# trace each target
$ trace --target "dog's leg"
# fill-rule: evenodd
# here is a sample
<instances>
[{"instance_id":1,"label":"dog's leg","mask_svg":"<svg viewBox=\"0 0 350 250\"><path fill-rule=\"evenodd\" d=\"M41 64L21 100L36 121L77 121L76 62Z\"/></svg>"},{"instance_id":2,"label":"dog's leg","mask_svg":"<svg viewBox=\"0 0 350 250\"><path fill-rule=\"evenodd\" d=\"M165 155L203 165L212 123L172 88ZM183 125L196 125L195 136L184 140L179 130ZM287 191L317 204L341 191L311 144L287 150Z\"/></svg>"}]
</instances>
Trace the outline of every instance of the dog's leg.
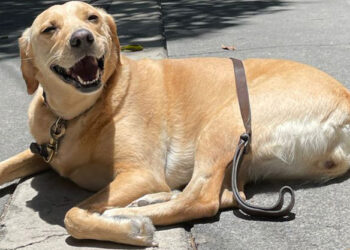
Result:
<instances>
[{"instance_id":1,"label":"dog's leg","mask_svg":"<svg viewBox=\"0 0 350 250\"><path fill-rule=\"evenodd\" d=\"M238 207L238 203L237 202L234 198L233 192L228 189L224 189L221 194L220 201L220 209L232 208L233 207L237 208ZM246 197L243 191L239 191L240 195L243 200L246 200Z\"/></svg>"},{"instance_id":2,"label":"dog's leg","mask_svg":"<svg viewBox=\"0 0 350 250\"><path fill-rule=\"evenodd\" d=\"M101 191L94 195L77 206L68 211L65 217L65 225L68 232L74 237L80 239L91 239L111 241L121 243L136 245L149 246L154 245L153 239L154 227L150 219L142 216L105 216L101 213L108 208L113 207L123 207L142 196L151 193L171 191L167 184L146 170L137 169L135 170L127 170L118 174L114 181Z\"/></svg>"},{"instance_id":3,"label":"dog's leg","mask_svg":"<svg viewBox=\"0 0 350 250\"><path fill-rule=\"evenodd\" d=\"M41 171L45 169L49 168L49 164L45 163L42 158L34 154L28 149L4 161L0 162L0 185L4 183L9 182L15 179L27 176Z\"/></svg>"},{"instance_id":4,"label":"dog's leg","mask_svg":"<svg viewBox=\"0 0 350 250\"><path fill-rule=\"evenodd\" d=\"M175 190L171 192L165 192L149 194L145 195L129 204L127 207L140 207L149 205L154 204L166 202L176 198L181 192L177 190ZM235 199L234 198L233 192L228 188L224 188L221 193L220 198L220 209L230 208L233 207L237 207L238 205ZM241 197L244 200L246 200L246 197L244 193L243 188L239 188Z\"/></svg>"},{"instance_id":5,"label":"dog's leg","mask_svg":"<svg viewBox=\"0 0 350 250\"><path fill-rule=\"evenodd\" d=\"M191 180L182 193L178 194L177 197L166 202L139 207L115 208L106 210L102 215L108 217L126 215L150 217L154 224L163 225L181 222L183 221L212 216L216 214L220 206L220 193L222 188L222 184L228 163L232 160L239 134L235 131L232 112L226 112L221 116L207 126L202 132L198 141L195 156L195 163L193 175Z\"/></svg>"},{"instance_id":6,"label":"dog's leg","mask_svg":"<svg viewBox=\"0 0 350 250\"><path fill-rule=\"evenodd\" d=\"M231 162L227 169L220 196L220 209L232 208L233 207L237 208L238 204L233 194L232 189L231 176L232 178L232 162ZM247 169L241 169L239 176L237 186L238 184L238 190L242 199L246 201L246 197L244 193L244 188L246 184L247 179L247 171L241 171Z\"/></svg>"},{"instance_id":7,"label":"dog's leg","mask_svg":"<svg viewBox=\"0 0 350 250\"><path fill-rule=\"evenodd\" d=\"M153 204L162 203L176 198L181 192L178 190L174 190L170 192L163 192L157 193L147 194L136 200L130 203L127 207L139 207L148 205Z\"/></svg>"}]
</instances>

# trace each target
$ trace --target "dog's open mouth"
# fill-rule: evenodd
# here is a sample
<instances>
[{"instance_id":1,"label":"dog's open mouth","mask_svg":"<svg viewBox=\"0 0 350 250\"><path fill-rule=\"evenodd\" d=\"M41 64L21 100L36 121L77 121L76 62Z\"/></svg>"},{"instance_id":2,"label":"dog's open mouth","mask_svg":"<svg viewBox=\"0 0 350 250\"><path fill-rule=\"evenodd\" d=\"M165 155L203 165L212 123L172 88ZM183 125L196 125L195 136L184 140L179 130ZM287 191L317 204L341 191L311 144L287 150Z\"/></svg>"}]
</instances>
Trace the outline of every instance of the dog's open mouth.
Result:
<instances>
[{"instance_id":1,"label":"dog's open mouth","mask_svg":"<svg viewBox=\"0 0 350 250\"><path fill-rule=\"evenodd\" d=\"M74 86L74 87L82 92L91 92L97 90L101 85L101 77L103 72L104 66L104 56L99 59L91 56L86 56L80 60L74 65L68 69L62 67L58 65L51 65L51 70L57 74L63 81Z\"/></svg>"}]
</instances>

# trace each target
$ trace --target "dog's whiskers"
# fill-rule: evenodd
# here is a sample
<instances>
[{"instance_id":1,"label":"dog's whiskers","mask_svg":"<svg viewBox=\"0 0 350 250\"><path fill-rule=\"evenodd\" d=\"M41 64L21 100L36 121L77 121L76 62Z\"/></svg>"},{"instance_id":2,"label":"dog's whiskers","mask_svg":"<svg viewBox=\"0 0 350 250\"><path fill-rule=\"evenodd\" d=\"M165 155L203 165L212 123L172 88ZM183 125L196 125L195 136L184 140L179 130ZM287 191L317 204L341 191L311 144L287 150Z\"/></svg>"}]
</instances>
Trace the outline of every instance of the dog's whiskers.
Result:
<instances>
[{"instance_id":1,"label":"dog's whiskers","mask_svg":"<svg viewBox=\"0 0 350 250\"><path fill-rule=\"evenodd\" d=\"M106 36L98 35L97 34L97 38L102 41L100 42L104 45L100 47L103 47L104 49L104 53L106 57L109 57L110 55L110 50L107 48L109 48L108 43L108 38Z\"/></svg>"},{"instance_id":2,"label":"dog's whiskers","mask_svg":"<svg viewBox=\"0 0 350 250\"><path fill-rule=\"evenodd\" d=\"M49 58L48 59L46 64L49 65L53 64L55 61L59 61L58 60L61 56L62 55L55 53L57 54L55 54Z\"/></svg>"},{"instance_id":3,"label":"dog's whiskers","mask_svg":"<svg viewBox=\"0 0 350 250\"><path fill-rule=\"evenodd\" d=\"M53 55L52 56L48 58L47 63L47 65L51 65L53 62L58 61L58 59L62 57L62 50L58 50L55 52L54 52L56 48L57 48L59 44L57 43L55 43L50 50L50 54L53 53Z\"/></svg>"}]
</instances>

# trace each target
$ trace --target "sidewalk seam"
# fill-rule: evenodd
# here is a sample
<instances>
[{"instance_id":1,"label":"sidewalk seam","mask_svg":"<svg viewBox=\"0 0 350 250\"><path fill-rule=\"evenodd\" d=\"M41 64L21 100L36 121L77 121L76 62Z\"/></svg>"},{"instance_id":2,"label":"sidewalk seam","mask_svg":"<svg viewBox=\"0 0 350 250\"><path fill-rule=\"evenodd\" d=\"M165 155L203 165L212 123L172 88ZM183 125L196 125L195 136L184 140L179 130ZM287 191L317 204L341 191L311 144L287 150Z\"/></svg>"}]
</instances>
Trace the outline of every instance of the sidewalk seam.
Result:
<instances>
[{"instance_id":1,"label":"sidewalk seam","mask_svg":"<svg viewBox=\"0 0 350 250\"><path fill-rule=\"evenodd\" d=\"M159 8L160 16L159 16L161 31L160 29L162 38L163 36L163 41L162 41L165 52L166 59L167 57L168 59L168 55L167 42L165 32L164 17L163 7L162 6L162 2L161 0L157 0L157 1Z\"/></svg>"},{"instance_id":2,"label":"sidewalk seam","mask_svg":"<svg viewBox=\"0 0 350 250\"><path fill-rule=\"evenodd\" d=\"M2 226L2 223L7 214L11 203L15 193L17 189L18 184L20 183L20 179L13 181L13 183L9 185L4 188L1 189L9 188L13 189L9 195L9 196L8 200L7 200L1 215L0 216L0 226ZM0 241L1 239L1 232L0 234Z\"/></svg>"},{"instance_id":3,"label":"sidewalk seam","mask_svg":"<svg viewBox=\"0 0 350 250\"><path fill-rule=\"evenodd\" d=\"M189 242L192 249L193 250L198 250L197 244L196 244L194 235L192 234L191 229L192 229L194 225L190 223L185 223L185 225L183 227L184 229L187 233L189 237Z\"/></svg>"}]
</instances>

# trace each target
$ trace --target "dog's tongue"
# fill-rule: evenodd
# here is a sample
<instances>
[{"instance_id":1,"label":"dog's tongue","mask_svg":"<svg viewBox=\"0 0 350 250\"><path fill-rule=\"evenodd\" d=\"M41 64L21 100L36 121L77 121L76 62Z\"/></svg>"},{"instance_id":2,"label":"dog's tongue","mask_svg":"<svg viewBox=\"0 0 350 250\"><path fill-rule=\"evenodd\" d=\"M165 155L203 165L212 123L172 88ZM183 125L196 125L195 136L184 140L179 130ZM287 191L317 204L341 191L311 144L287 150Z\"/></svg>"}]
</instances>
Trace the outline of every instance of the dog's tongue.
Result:
<instances>
[{"instance_id":1,"label":"dog's tongue","mask_svg":"<svg viewBox=\"0 0 350 250\"><path fill-rule=\"evenodd\" d=\"M98 68L98 63L96 58L90 56L86 56L72 67L70 68L70 72L71 76L75 78L78 81L82 80L85 81L91 81L96 79L97 78ZM79 75L80 79L78 77Z\"/></svg>"}]
</instances>

